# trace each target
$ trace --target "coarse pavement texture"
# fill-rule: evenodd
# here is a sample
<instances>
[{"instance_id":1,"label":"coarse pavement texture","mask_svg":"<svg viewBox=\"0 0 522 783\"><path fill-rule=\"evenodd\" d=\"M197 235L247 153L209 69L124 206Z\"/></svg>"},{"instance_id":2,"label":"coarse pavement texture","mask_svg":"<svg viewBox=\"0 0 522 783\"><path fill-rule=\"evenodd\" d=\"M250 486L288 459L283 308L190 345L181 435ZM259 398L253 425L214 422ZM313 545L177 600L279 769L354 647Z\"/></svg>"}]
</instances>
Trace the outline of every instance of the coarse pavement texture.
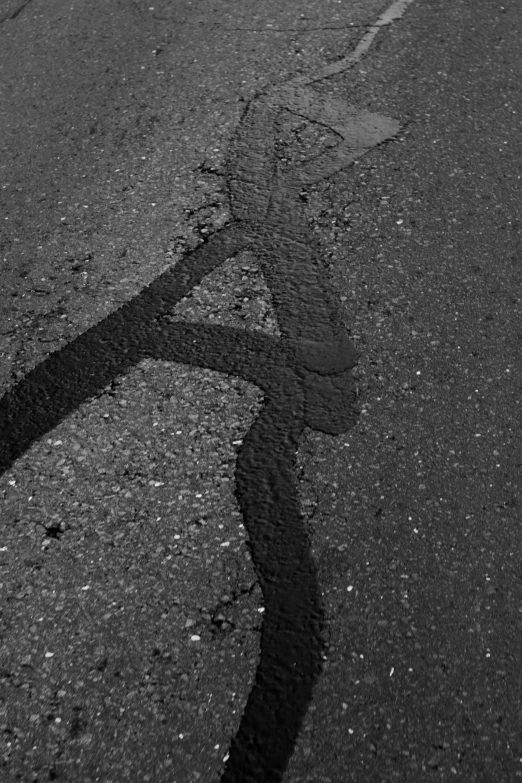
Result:
<instances>
[{"instance_id":1,"label":"coarse pavement texture","mask_svg":"<svg viewBox=\"0 0 522 783\"><path fill-rule=\"evenodd\" d=\"M418 0L400 22L386 30L359 66L316 86L316 90L401 121L401 136L303 194L310 228L315 229L344 308L346 325L360 353L356 376L359 418L351 432L336 437L308 431L298 453L300 491L326 613L327 659L284 781L407 780L512 780L522 776L520 737L520 412L520 237L521 9L512 2ZM234 440L239 443L262 402L254 386L209 372L148 361L66 421L5 475L6 663L5 771L14 780L206 780L217 774L242 704L222 707L239 690L245 698L254 669L261 601L232 492ZM86 235L57 218L57 198L43 215L24 206L34 196L36 174L10 177L15 193L6 210L15 227L4 261L17 308L6 386L41 358L111 310L176 259L176 245L161 246L174 224L189 244L196 241L178 201L172 205L171 171L162 157L170 146L147 130L142 138L154 139L157 167L149 167L136 208L117 200L120 232L106 222L113 185L102 190L99 168L84 177L100 210L99 227L89 218ZM183 318L192 305L206 319L210 309L278 333L254 258L246 256L234 274L262 308L212 305L204 291L178 307ZM187 133L196 172L203 156L217 193L221 162L208 151L213 134L227 125L208 121L209 106L199 108L209 144L198 146L197 123ZM287 50L251 69L245 93L293 74ZM43 157L42 183L58 170L54 184L81 201L79 187L66 184L70 155L51 164L43 144L26 145ZM199 230L216 230L226 218L226 200L220 197ZM7 21L9 36L38 34L52 16L33 3L34 27L21 34ZM187 204L208 203L208 190L186 173ZM121 156L137 165L143 142L138 134L121 145ZM114 165L114 148L80 158L101 168ZM162 213L154 223L144 205L153 192ZM124 64L141 84L135 50ZM117 236L136 238L130 251L116 250ZM177 475L181 464L195 458L191 479ZM373 20L382 3L347 21ZM317 47L306 62L312 69L326 57ZM120 26L115 24L105 53L109 62ZM307 148L306 127L288 128ZM68 284L63 261L70 251L73 270ZM144 47L143 21L130 27ZM115 128L109 100L104 134ZM239 115L235 103L223 146ZM171 722L183 727L172 745ZM61 35L64 27L49 25L47 35ZM187 56L181 45L171 49L181 61ZM182 628L176 650L171 629ZM172 447L172 432L187 433ZM231 559L214 555L223 544ZM128 6L117 6L128 24ZM156 526L167 512L170 526ZM169 127L167 117L151 126ZM174 580L176 590L158 588Z\"/></svg>"},{"instance_id":2,"label":"coarse pavement texture","mask_svg":"<svg viewBox=\"0 0 522 783\"><path fill-rule=\"evenodd\" d=\"M260 393L254 386L210 372L150 359L111 383L28 452L3 479L3 722L4 740L3 773L13 779L194 780L219 776L256 669L262 604L233 490L235 454L260 406ZM2 376L4 389L14 388L26 373L130 298L230 220L223 168L229 140L253 92L344 56L385 3L381 2L280 5L193 3L42 3L4 3L0 17L2 88ZM270 295L255 259L242 253L204 281L171 315L278 333L270 307ZM35 394L35 412L41 408L42 392Z\"/></svg>"},{"instance_id":3,"label":"coarse pavement texture","mask_svg":"<svg viewBox=\"0 0 522 783\"><path fill-rule=\"evenodd\" d=\"M412 4L403 20L382 37L363 63L324 89L401 120L403 131L397 141L371 152L350 170L315 189L308 211L330 255L332 273L345 302L347 323L358 350L359 422L347 435L332 439L312 432L300 452L304 496L327 611L330 646L328 660L285 781L365 781L414 780L511 781L522 777L520 648L522 639L521 550L521 313L522 59L520 45L522 10L518 3L427 1Z\"/></svg>"}]
</instances>

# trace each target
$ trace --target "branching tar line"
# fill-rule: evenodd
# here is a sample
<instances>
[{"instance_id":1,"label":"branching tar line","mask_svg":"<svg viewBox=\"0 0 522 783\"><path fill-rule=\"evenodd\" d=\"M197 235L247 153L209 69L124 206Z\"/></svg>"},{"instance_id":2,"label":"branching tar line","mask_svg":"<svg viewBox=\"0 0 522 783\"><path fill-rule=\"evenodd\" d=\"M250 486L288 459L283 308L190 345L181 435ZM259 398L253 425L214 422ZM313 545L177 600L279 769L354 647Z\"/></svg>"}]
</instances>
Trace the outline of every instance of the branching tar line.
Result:
<instances>
[{"instance_id":1,"label":"branching tar line","mask_svg":"<svg viewBox=\"0 0 522 783\"><path fill-rule=\"evenodd\" d=\"M146 357L184 363L238 376L257 385L265 392L265 406L247 434L237 457L236 491L265 605L256 677L222 777L222 783L275 783L282 779L323 662L322 615L320 595L305 526L300 513L295 478L295 455L304 425L335 435L354 425L352 370L357 355L344 329L318 246L301 213L299 195L304 185L326 178L398 131L398 122L320 96L310 88L296 86L276 89L253 100L246 109L230 149L226 176L233 222L189 254L122 307L42 362L0 400L0 421L3 431L0 449L0 472L6 471L37 439L41 438L78 407ZM245 247L257 254L273 297L282 339L221 326L170 321L166 316L210 272ZM275 123L284 108L331 127L343 140L336 148L283 175L275 157Z\"/></svg>"}]
</instances>

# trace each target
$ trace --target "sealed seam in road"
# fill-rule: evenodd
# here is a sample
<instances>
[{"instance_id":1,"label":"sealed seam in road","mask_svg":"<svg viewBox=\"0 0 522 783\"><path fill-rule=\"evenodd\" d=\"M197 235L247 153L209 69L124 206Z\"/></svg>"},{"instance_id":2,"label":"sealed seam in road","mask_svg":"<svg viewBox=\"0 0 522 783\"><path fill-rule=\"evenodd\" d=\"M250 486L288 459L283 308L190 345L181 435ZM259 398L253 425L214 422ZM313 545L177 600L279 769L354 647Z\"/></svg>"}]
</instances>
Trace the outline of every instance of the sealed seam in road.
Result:
<instances>
[{"instance_id":1,"label":"sealed seam in road","mask_svg":"<svg viewBox=\"0 0 522 783\"><path fill-rule=\"evenodd\" d=\"M233 221L111 315L50 356L29 373L0 400L1 423L0 472L5 472L31 445L116 378L147 357L208 368L245 378L265 391L265 406L243 441L236 465L236 490L264 600L265 609L259 662L255 680L222 776L222 783L272 782L281 781L323 664L323 616L315 569L300 512L294 475L295 454L304 425L335 436L354 425L352 368L358 356L341 323L339 310L317 243L300 210L299 190L336 172L378 144L397 134L399 122L317 95L309 85L347 70L367 52L378 31L402 15L412 0L396 0L370 28L351 55L314 75L297 78L252 99L243 115L228 153L227 182ZM246 247L258 256L273 299L282 339L225 327L168 321L165 317L209 272ZM274 125L283 108L331 128L340 138L338 146L283 175L276 163Z\"/></svg>"}]
</instances>

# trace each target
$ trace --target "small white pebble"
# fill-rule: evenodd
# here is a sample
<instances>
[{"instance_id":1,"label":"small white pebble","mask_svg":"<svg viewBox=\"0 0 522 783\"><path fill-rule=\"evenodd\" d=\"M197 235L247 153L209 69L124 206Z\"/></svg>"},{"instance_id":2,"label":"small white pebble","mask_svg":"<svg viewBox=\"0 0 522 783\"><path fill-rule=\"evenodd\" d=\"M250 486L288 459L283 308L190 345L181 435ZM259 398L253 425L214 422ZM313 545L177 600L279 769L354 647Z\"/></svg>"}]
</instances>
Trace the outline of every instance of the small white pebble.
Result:
<instances>
[{"instance_id":1,"label":"small white pebble","mask_svg":"<svg viewBox=\"0 0 522 783\"><path fill-rule=\"evenodd\" d=\"M353 590L353 585L349 585L347 588L347 591L350 592Z\"/></svg>"},{"instance_id":2,"label":"small white pebble","mask_svg":"<svg viewBox=\"0 0 522 783\"><path fill-rule=\"evenodd\" d=\"M201 638L199 635L195 634L190 637L191 641L196 642L201 640Z\"/></svg>"},{"instance_id":3,"label":"small white pebble","mask_svg":"<svg viewBox=\"0 0 522 783\"><path fill-rule=\"evenodd\" d=\"M220 544L220 546L225 547L231 546L230 545L230 541L225 541Z\"/></svg>"},{"instance_id":4,"label":"small white pebble","mask_svg":"<svg viewBox=\"0 0 522 783\"><path fill-rule=\"evenodd\" d=\"M52 652L45 652L45 656L46 658L50 658L54 656L54 653Z\"/></svg>"},{"instance_id":5,"label":"small white pebble","mask_svg":"<svg viewBox=\"0 0 522 783\"><path fill-rule=\"evenodd\" d=\"M393 676L394 672L394 667L391 667L390 674L389 676L391 676L389 677Z\"/></svg>"},{"instance_id":6,"label":"small white pebble","mask_svg":"<svg viewBox=\"0 0 522 783\"><path fill-rule=\"evenodd\" d=\"M265 609L264 607L261 607L256 610L260 613L264 613Z\"/></svg>"}]
</instances>

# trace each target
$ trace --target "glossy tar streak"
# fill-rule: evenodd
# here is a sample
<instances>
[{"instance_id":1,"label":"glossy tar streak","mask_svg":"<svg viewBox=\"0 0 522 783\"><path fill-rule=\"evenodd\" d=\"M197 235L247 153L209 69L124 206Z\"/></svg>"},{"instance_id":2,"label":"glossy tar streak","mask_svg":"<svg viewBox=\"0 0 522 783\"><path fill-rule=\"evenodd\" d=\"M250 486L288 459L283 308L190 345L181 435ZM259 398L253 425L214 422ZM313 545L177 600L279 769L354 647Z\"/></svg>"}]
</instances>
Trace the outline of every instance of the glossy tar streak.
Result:
<instances>
[{"instance_id":1,"label":"glossy tar streak","mask_svg":"<svg viewBox=\"0 0 522 783\"><path fill-rule=\"evenodd\" d=\"M336 301L318 245L301 212L299 194L303 187L330 176L399 131L398 122L320 95L300 79L253 98L243 115L228 155L227 178L233 221L117 310L37 366L0 400L0 418L3 434L0 449L0 471L4 472L38 439L119 376L147 357L199 366L239 376L263 389L266 405L248 433L239 452L236 469L236 489L254 563L263 592L265 609L259 664L238 732L232 743L222 782L280 781L293 750L323 660L322 611L315 569L299 508L294 476L295 455L304 425L336 436L354 425L352 370L357 354L342 325ZM274 304L282 338L222 326L175 322L168 318L176 304L221 263L246 248L259 258ZM283 174L276 162L275 135L278 117L283 109L332 129L339 136L339 145ZM380 27L394 19L393 9L403 12L406 2L395 3L374 27ZM329 70L308 79L307 84L331 75ZM355 59L346 58L345 70Z\"/></svg>"}]
</instances>

